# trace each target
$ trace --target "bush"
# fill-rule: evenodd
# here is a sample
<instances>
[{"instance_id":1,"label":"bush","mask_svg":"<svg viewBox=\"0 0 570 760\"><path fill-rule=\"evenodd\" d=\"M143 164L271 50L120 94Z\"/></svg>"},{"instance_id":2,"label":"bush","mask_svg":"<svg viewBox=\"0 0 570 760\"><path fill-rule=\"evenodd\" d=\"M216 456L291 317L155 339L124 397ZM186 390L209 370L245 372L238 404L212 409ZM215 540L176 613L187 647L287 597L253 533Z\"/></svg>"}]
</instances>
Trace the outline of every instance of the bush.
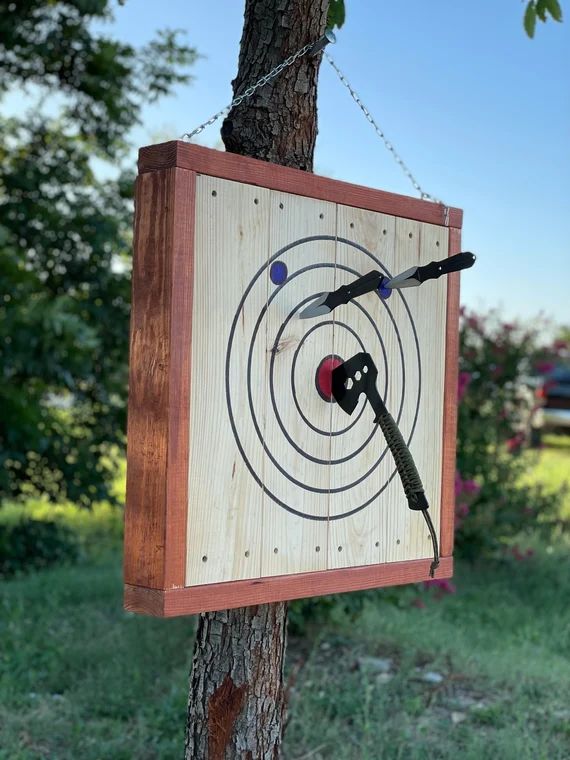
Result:
<instances>
[{"instance_id":1,"label":"bush","mask_svg":"<svg viewBox=\"0 0 570 760\"><path fill-rule=\"evenodd\" d=\"M495 554L508 545L517 535L538 528L547 528L550 519L554 520L560 507L558 495L550 493L546 494L540 486L522 485L523 476L534 463L535 454L526 447L534 405L534 394L527 382L535 367L549 351L540 344L540 326L531 328L501 321L495 311L482 317L462 309L460 333L459 413L458 424L456 492L456 554L469 559Z\"/></svg>"},{"instance_id":2,"label":"bush","mask_svg":"<svg viewBox=\"0 0 570 760\"><path fill-rule=\"evenodd\" d=\"M54 521L24 519L12 524L0 524L0 576L11 576L21 572L41 569L56 564L76 561L78 557L78 543L73 533L68 527Z\"/></svg>"}]
</instances>

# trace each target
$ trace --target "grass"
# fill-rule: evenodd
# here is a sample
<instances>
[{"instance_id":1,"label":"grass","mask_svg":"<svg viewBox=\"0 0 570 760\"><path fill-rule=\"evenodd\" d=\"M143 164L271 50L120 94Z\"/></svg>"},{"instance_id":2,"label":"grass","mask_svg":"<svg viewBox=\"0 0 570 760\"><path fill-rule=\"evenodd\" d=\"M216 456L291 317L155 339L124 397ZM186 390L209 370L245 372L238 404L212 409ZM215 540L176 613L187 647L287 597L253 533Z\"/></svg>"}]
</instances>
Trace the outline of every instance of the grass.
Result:
<instances>
[{"instance_id":1,"label":"grass","mask_svg":"<svg viewBox=\"0 0 570 760\"><path fill-rule=\"evenodd\" d=\"M411 588L396 596L397 604L381 602L383 592L368 592L363 612L355 619L338 610L328 624L311 629L304 638L291 638L288 659L291 699L284 755L289 760L455 759L558 760L570 758L570 554L564 538L554 546L536 546L536 555L527 561L473 567L459 563L456 574L458 593L436 601L430 593ZM131 760L168 760L182 755L188 676L192 652L194 619L154 620L123 612L120 553L116 545L120 531L120 515L101 504L90 517L63 508L56 515L83 535L84 560L76 566L58 568L0 583L0 760ZM553 488L567 476L570 448L563 440L561 446L545 448L533 477ZM39 516L54 516L47 505L35 502L26 508ZM411 604L418 596L426 602L422 609ZM14 509L2 513L2 519L15 519Z\"/></svg>"},{"instance_id":2,"label":"grass","mask_svg":"<svg viewBox=\"0 0 570 760\"><path fill-rule=\"evenodd\" d=\"M561 516L564 520L570 520L570 436L554 435L546 435L544 439L544 446L538 453L538 464L534 471L529 474L527 481L531 483L539 483L544 484L547 490L556 490L565 489L566 494Z\"/></svg>"}]
</instances>

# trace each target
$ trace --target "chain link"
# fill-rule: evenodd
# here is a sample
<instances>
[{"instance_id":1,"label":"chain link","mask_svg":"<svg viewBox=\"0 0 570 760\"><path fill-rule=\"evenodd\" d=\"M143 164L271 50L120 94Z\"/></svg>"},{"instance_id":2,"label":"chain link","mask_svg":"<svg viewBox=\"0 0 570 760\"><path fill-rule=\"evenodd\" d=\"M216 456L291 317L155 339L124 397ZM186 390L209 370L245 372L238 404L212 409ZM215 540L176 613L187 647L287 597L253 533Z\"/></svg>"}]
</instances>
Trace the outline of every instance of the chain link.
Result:
<instances>
[{"instance_id":1,"label":"chain link","mask_svg":"<svg viewBox=\"0 0 570 760\"><path fill-rule=\"evenodd\" d=\"M394 159L404 173L408 178L422 199L430 200L443 206L447 213L447 207L443 202L425 191L416 179L409 168L398 153L393 145L382 130L378 125L369 111L361 100L358 94L352 87L343 73L338 67L330 55L326 51L324 54L327 60L335 71L339 78L349 91L353 99L362 111L367 120L372 126L377 134L382 140L386 148L392 155Z\"/></svg>"},{"instance_id":2,"label":"chain link","mask_svg":"<svg viewBox=\"0 0 570 760\"><path fill-rule=\"evenodd\" d=\"M181 139L189 141L221 117L226 115L233 108L239 105L246 99L250 97L261 87L268 83L282 72L286 68L290 66L312 49L318 44L319 40L315 42L308 43L286 59L252 85L247 88L242 94L234 98L230 104L190 132L182 134Z\"/></svg>"},{"instance_id":3,"label":"chain link","mask_svg":"<svg viewBox=\"0 0 570 760\"><path fill-rule=\"evenodd\" d=\"M447 224L449 209L442 201L425 191L419 183L407 165L396 150L394 146L379 126L370 112L361 100L358 94L352 87L346 77L328 53L324 50L324 55L338 76L341 82L348 90L351 96L384 144L422 199L433 201L443 206L445 217L445 224ZM324 36L315 42L309 43L298 50L249 87L240 95L234 98L230 104L191 131L183 134L180 139L189 141L223 116L227 115L231 109L237 106L250 97L260 88L267 84L276 77L286 68L290 66L325 40ZM331 41L330 37L325 44L334 40L334 35Z\"/></svg>"}]
</instances>

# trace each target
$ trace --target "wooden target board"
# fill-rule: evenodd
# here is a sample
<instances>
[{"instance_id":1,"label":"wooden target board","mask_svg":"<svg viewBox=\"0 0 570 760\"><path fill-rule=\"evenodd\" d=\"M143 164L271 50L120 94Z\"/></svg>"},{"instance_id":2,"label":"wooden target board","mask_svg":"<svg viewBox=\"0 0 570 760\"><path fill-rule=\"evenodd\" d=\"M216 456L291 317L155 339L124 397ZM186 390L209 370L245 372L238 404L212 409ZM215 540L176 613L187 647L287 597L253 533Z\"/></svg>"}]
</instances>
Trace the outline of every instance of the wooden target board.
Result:
<instances>
[{"instance_id":1,"label":"wooden target board","mask_svg":"<svg viewBox=\"0 0 570 760\"><path fill-rule=\"evenodd\" d=\"M170 616L428 579L433 547L421 513L409 510L393 459L364 395L350 417L323 393L318 368L330 357L345 361L363 350L371 355L378 369L378 389L411 450L423 482L443 557L435 577L444 578L452 574L459 278L458 273L383 297L375 291L315 319L299 319L299 312L312 300L375 269L390 277L412 266L443 258L460 250L461 210L332 180L259 161L176 141L141 149L136 194L125 536L125 606L134 611Z\"/></svg>"}]
</instances>

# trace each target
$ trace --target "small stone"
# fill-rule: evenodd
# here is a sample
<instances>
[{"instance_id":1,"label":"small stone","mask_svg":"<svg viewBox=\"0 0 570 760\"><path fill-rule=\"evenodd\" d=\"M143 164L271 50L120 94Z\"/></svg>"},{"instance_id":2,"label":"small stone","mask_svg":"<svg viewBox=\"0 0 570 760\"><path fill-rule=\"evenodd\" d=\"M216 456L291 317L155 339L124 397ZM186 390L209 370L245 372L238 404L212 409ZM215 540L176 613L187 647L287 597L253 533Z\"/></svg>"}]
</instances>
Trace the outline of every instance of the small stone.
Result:
<instances>
[{"instance_id":1,"label":"small stone","mask_svg":"<svg viewBox=\"0 0 570 760\"><path fill-rule=\"evenodd\" d=\"M465 713L459 712L455 712L455 711L451 713L451 719L453 724L456 725L466 720L467 716Z\"/></svg>"},{"instance_id":2,"label":"small stone","mask_svg":"<svg viewBox=\"0 0 570 760\"><path fill-rule=\"evenodd\" d=\"M360 668L370 670L379 673L389 673L392 668L392 660L387 658L365 657L360 657L358 660L358 664Z\"/></svg>"},{"instance_id":3,"label":"small stone","mask_svg":"<svg viewBox=\"0 0 570 760\"><path fill-rule=\"evenodd\" d=\"M433 671L427 671L422 675L422 680L428 683L437 684L441 683L444 679L443 675L437 672Z\"/></svg>"}]
</instances>

